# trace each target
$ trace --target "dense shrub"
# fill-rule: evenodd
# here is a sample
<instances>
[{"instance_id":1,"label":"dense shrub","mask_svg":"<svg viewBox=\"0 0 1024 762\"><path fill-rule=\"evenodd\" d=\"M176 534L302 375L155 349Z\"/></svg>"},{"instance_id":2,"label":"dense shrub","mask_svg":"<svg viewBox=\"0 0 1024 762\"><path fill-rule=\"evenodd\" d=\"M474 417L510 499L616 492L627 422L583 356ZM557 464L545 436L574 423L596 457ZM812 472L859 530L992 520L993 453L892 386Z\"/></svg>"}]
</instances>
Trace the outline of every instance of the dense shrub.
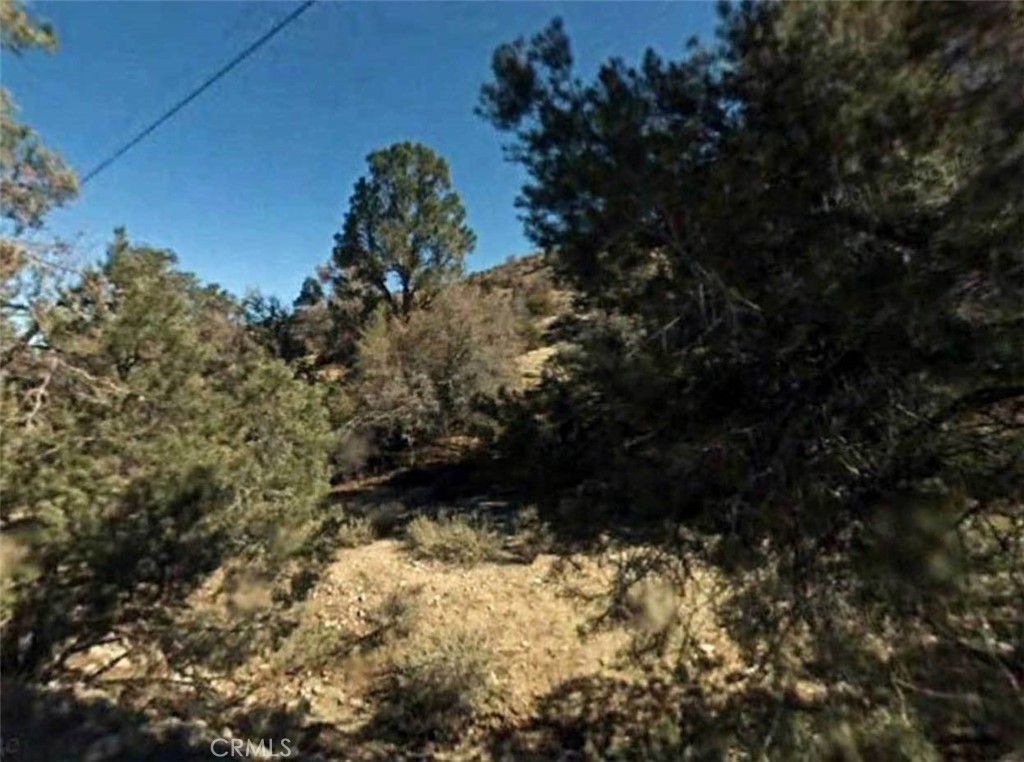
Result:
<instances>
[{"instance_id":1,"label":"dense shrub","mask_svg":"<svg viewBox=\"0 0 1024 762\"><path fill-rule=\"evenodd\" d=\"M1024 13L1013 3L867 6L817 3L743 4L724 8L718 49L693 48L680 60L666 61L650 50L636 66L609 60L592 83L579 79L562 23L499 48L493 57L494 80L483 89L481 112L513 138L510 150L531 175L521 197L530 235L576 292L585 316L575 344L505 422L508 462L549 499L544 504L578 528L648 519L682 521L702 530L685 541L671 531L667 545L684 556L699 552L752 586L732 601L732 625L751 650L773 643L787 627L806 627L814 633L820 669L835 679L871 659L851 646L871 623L883 623L902 645L922 629L938 640L966 695L951 713L921 689L914 701L962 724L991 727L1002 750L1019 741L1007 707L1019 704L1024 616L1020 608L1024 492L1024 280L1020 278L1024 153L1021 141ZM943 681L920 665L936 655L909 645L899 656L921 686ZM968 633L980 620L993 629L985 647ZM973 690L987 698L972 711Z\"/></svg>"},{"instance_id":2,"label":"dense shrub","mask_svg":"<svg viewBox=\"0 0 1024 762\"><path fill-rule=\"evenodd\" d=\"M324 669L337 665L351 649L355 639L350 631L342 627L325 623L317 619L311 619L295 628L274 655L275 661L287 671L307 671Z\"/></svg>"},{"instance_id":3,"label":"dense shrub","mask_svg":"<svg viewBox=\"0 0 1024 762\"><path fill-rule=\"evenodd\" d=\"M12 536L24 544L36 578L19 591L5 632L5 647L18 638L34 643L28 654L6 647L3 659L32 667L66 631L88 640L121 616L140 616L154 600L175 601L225 557L240 554L269 565L300 546L327 490L327 457L332 440L320 390L295 379L291 369L253 344L244 328L239 307L225 294L174 268L175 258L167 252L133 245L119 232L104 263L34 303L34 340L19 347L4 368L3 519ZM89 621L67 616L74 610Z\"/></svg>"},{"instance_id":4,"label":"dense shrub","mask_svg":"<svg viewBox=\"0 0 1024 762\"><path fill-rule=\"evenodd\" d=\"M542 287L529 291L526 296L524 304L526 309L531 316L538 317L545 317L552 314L554 309L554 300L550 291Z\"/></svg>"}]
</instances>

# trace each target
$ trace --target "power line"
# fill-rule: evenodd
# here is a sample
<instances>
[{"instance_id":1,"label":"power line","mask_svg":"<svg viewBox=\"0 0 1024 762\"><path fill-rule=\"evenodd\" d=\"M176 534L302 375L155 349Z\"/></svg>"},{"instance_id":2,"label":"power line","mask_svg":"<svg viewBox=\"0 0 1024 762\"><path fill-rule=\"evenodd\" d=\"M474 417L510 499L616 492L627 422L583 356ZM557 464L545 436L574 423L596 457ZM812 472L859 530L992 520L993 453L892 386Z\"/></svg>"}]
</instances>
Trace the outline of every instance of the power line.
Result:
<instances>
[{"instance_id":1,"label":"power line","mask_svg":"<svg viewBox=\"0 0 1024 762\"><path fill-rule=\"evenodd\" d=\"M172 117L207 89L254 53L312 6L316 0L306 0L299 7L282 19L263 35L208 78L188 95L179 101L162 115L89 172L81 180L82 186L116 161Z\"/></svg>"}]
</instances>

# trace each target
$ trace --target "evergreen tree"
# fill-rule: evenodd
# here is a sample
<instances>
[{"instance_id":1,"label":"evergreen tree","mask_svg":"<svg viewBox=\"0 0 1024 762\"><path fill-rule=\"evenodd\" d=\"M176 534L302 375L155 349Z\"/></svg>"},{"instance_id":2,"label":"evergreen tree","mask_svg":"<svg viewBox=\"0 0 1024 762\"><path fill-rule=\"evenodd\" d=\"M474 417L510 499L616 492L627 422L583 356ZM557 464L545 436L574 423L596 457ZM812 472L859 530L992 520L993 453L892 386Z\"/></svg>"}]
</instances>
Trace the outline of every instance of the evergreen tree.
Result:
<instances>
[{"instance_id":1,"label":"evergreen tree","mask_svg":"<svg viewBox=\"0 0 1024 762\"><path fill-rule=\"evenodd\" d=\"M501 47L494 56L495 80L484 88L481 113L515 136L512 151L532 175L522 197L529 232L581 294L585 305L610 317L595 326L590 352L570 359L587 379L572 410L592 419L583 427L608 436L603 444L579 442L582 452L557 447L576 473L608 473L608 461L625 461L617 473L650 496L652 510L665 512L668 493L683 512L721 505L750 509L749 529L774 521L773 500L786 512L796 502L810 509L815 521L901 484L942 477L993 499L1014 492L1020 431L1007 440L1006 458L950 459L951 431L982 448L981 431L964 425L971 416L997 415L1007 425L1024 389L1020 231L1024 210L1018 179L1024 172L1019 118L1021 11L1013 4L942 6L931 14L914 5L888 6L878 14L859 5L746 5L724 10L720 51L696 49L679 62L666 62L650 51L636 69L611 60L590 85L574 77L568 40L559 22L533 38ZM659 485L667 475L671 490L643 488L649 476Z\"/></svg>"},{"instance_id":2,"label":"evergreen tree","mask_svg":"<svg viewBox=\"0 0 1024 762\"><path fill-rule=\"evenodd\" d=\"M9 532L24 543L33 571L7 591L3 656L8 666L34 670L47 659L50 648L70 634L84 647L113 623L145 616L154 603L172 606L224 558L240 554L272 566L294 549L318 514L327 485L327 464L331 438L320 389L295 379L292 370L252 341L240 306L219 288L201 285L194 276L176 270L172 253L134 244L119 229L101 266L86 270L79 281L60 289L53 309L39 309L41 329L5 379L2 519ZM12 645L30 634L29 652ZM80 611L83 619L68 618L70 611Z\"/></svg>"},{"instance_id":3,"label":"evergreen tree","mask_svg":"<svg viewBox=\"0 0 1024 762\"><path fill-rule=\"evenodd\" d=\"M465 222L466 214L458 194L453 191L448 163L429 148L417 143L400 143L371 153L367 158L369 173L356 182L342 230L336 235L332 259L325 273L333 288L332 298L336 319L352 341L381 303L393 315L406 319L416 308L427 306L443 286L462 273L464 257L475 245L475 236Z\"/></svg>"}]
</instances>

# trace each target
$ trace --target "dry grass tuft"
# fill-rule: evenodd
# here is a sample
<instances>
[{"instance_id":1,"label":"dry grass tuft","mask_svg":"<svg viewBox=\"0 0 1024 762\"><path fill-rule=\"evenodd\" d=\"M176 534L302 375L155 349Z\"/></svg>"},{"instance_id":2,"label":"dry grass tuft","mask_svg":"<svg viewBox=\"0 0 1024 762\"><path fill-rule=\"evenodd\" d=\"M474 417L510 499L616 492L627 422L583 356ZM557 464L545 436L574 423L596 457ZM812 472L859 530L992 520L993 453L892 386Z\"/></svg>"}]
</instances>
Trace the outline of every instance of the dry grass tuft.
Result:
<instances>
[{"instance_id":1,"label":"dry grass tuft","mask_svg":"<svg viewBox=\"0 0 1024 762\"><path fill-rule=\"evenodd\" d=\"M379 698L376 722L390 734L410 742L455 740L491 703L497 694L497 680L494 674L494 657L481 636L467 632L457 632L449 635L422 639L395 660L389 683Z\"/></svg>"},{"instance_id":2,"label":"dry grass tuft","mask_svg":"<svg viewBox=\"0 0 1024 762\"><path fill-rule=\"evenodd\" d=\"M329 667L345 657L353 642L352 632L344 628L332 626L314 619L303 623L293 631L274 656L274 661L286 671L313 670Z\"/></svg>"},{"instance_id":3,"label":"dry grass tuft","mask_svg":"<svg viewBox=\"0 0 1024 762\"><path fill-rule=\"evenodd\" d=\"M499 558L502 550L502 542L499 535L485 525L472 522L461 516L448 517L442 516L435 520L421 515L410 523L406 531L407 546L419 558L469 565Z\"/></svg>"},{"instance_id":4,"label":"dry grass tuft","mask_svg":"<svg viewBox=\"0 0 1024 762\"><path fill-rule=\"evenodd\" d=\"M349 548L360 547L372 543L377 537L376 529L370 519L363 517L348 519L339 529L337 535L337 542L340 547Z\"/></svg>"}]
</instances>

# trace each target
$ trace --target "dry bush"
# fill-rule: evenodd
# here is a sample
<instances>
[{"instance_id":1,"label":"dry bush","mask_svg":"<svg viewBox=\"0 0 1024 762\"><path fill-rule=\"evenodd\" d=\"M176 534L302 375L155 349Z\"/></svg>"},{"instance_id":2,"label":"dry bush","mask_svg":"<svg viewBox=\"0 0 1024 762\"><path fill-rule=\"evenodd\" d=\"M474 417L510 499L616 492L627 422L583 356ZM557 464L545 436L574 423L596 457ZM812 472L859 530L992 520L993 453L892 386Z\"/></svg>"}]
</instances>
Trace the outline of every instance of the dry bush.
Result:
<instances>
[{"instance_id":1,"label":"dry bush","mask_svg":"<svg viewBox=\"0 0 1024 762\"><path fill-rule=\"evenodd\" d=\"M337 531L337 543L340 547L349 548L358 547L372 543L376 538L376 532L374 524L369 518L363 517L347 519Z\"/></svg>"},{"instance_id":2,"label":"dry bush","mask_svg":"<svg viewBox=\"0 0 1024 762\"><path fill-rule=\"evenodd\" d=\"M390 594L367 614L367 620L374 628L362 642L371 648L379 648L410 637L416 629L422 615L422 606L418 596L420 588L395 591Z\"/></svg>"},{"instance_id":3,"label":"dry bush","mask_svg":"<svg viewBox=\"0 0 1024 762\"><path fill-rule=\"evenodd\" d=\"M536 317L546 317L552 315L556 309L556 301L550 284L546 282L540 282L531 286L527 291L524 298L524 306L529 315Z\"/></svg>"},{"instance_id":4,"label":"dry bush","mask_svg":"<svg viewBox=\"0 0 1024 762\"><path fill-rule=\"evenodd\" d=\"M478 399L496 395L502 387L514 384L517 379L515 360L522 348L510 300L497 294L485 294L478 288L466 285L450 285L427 306L413 311L405 320L380 313L359 340L355 391L360 411L356 423L384 446L415 443L463 431L471 424Z\"/></svg>"},{"instance_id":5,"label":"dry bush","mask_svg":"<svg viewBox=\"0 0 1024 762\"><path fill-rule=\"evenodd\" d=\"M500 555L502 548L501 538L485 524L475 523L462 516L442 516L435 520L421 515L410 523L406 531L406 540L409 548L417 557L467 565L495 559Z\"/></svg>"},{"instance_id":6,"label":"dry bush","mask_svg":"<svg viewBox=\"0 0 1024 762\"><path fill-rule=\"evenodd\" d=\"M489 706L496 694L496 680L493 670L494 657L481 637L473 633L459 632L444 638L434 638L418 642L407 652L395 660L390 683L379 697L379 710L375 722L385 730L409 742L451 741Z\"/></svg>"},{"instance_id":7,"label":"dry bush","mask_svg":"<svg viewBox=\"0 0 1024 762\"><path fill-rule=\"evenodd\" d=\"M302 624L294 630L274 656L274 660L283 668L288 671L314 670L326 667L345 656L354 642L353 634L345 628L331 626L318 620L311 620Z\"/></svg>"},{"instance_id":8,"label":"dry bush","mask_svg":"<svg viewBox=\"0 0 1024 762\"><path fill-rule=\"evenodd\" d=\"M396 501L389 501L370 507L367 511L367 516L377 536L386 536L395 530L403 520L407 510L403 503Z\"/></svg>"}]
</instances>

